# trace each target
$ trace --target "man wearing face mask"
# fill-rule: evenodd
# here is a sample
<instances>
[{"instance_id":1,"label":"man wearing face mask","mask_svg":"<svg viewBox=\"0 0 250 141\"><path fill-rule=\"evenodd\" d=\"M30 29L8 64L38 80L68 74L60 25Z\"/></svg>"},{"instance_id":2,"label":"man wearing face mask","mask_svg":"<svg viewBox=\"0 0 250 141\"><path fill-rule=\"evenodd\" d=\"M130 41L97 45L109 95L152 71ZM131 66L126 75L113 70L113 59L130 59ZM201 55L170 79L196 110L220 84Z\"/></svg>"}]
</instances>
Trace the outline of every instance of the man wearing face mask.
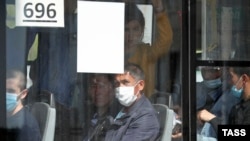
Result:
<instances>
[{"instance_id":1,"label":"man wearing face mask","mask_svg":"<svg viewBox=\"0 0 250 141\"><path fill-rule=\"evenodd\" d=\"M222 75L222 71L220 67L215 67L205 66L207 67L202 67L200 68L203 81L199 82L196 83L196 107L197 111L199 111L203 109L205 109L209 111L211 110L219 98L222 94L222 81L221 77ZM206 124L197 120L197 135L202 134L203 131L206 126Z\"/></svg>"},{"instance_id":2,"label":"man wearing face mask","mask_svg":"<svg viewBox=\"0 0 250 141\"><path fill-rule=\"evenodd\" d=\"M28 90L25 88L26 84L26 78L24 74L19 70L9 70L11 71L7 71L6 78L6 103L7 119L6 117L7 123L7 140L24 141L40 141L41 139L40 130L38 124L36 120L26 107L22 104L22 102L27 95Z\"/></svg>"},{"instance_id":3,"label":"man wearing face mask","mask_svg":"<svg viewBox=\"0 0 250 141\"><path fill-rule=\"evenodd\" d=\"M235 105L234 106L231 111L229 117L229 122L230 124L243 125L250 125L250 67L247 67L243 68L235 68L234 71L240 78L236 85L235 84L235 89L237 89L237 91L234 95L238 96L241 100L240 102Z\"/></svg>"},{"instance_id":4,"label":"man wearing face mask","mask_svg":"<svg viewBox=\"0 0 250 141\"><path fill-rule=\"evenodd\" d=\"M202 67L201 69L201 73L203 80L202 82L197 82L196 85L196 97L197 101L196 106L197 106L197 110L201 109L205 109L210 110L210 109L214 104L219 97L221 96L222 92L222 85L221 74L222 76L221 68L219 67Z\"/></svg>"},{"instance_id":5,"label":"man wearing face mask","mask_svg":"<svg viewBox=\"0 0 250 141\"><path fill-rule=\"evenodd\" d=\"M119 74L115 75L115 87L116 97L123 106L121 110L117 115L114 120L112 127L107 133L105 139L107 141L141 141L143 140L152 141L156 140L159 135L160 126L157 117L155 110L150 102L142 92L144 88L144 74L141 68L134 64L128 64L125 66L125 70L123 74Z\"/></svg>"}]
</instances>

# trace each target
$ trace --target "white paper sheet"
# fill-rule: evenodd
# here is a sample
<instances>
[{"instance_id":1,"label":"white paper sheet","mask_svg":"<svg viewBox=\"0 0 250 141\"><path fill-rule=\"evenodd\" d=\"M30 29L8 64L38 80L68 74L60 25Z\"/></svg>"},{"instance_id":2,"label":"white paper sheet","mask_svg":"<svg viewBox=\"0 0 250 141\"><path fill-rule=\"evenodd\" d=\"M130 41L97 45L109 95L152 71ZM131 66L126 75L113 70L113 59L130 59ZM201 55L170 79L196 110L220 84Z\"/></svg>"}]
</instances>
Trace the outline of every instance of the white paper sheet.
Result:
<instances>
[{"instance_id":1,"label":"white paper sheet","mask_svg":"<svg viewBox=\"0 0 250 141\"><path fill-rule=\"evenodd\" d=\"M83 1L78 1L77 10L78 17L77 42L77 72L98 73L122 73L124 70L124 17L125 13L124 8L125 7L124 3L110 2L105 2Z\"/></svg>"}]
</instances>

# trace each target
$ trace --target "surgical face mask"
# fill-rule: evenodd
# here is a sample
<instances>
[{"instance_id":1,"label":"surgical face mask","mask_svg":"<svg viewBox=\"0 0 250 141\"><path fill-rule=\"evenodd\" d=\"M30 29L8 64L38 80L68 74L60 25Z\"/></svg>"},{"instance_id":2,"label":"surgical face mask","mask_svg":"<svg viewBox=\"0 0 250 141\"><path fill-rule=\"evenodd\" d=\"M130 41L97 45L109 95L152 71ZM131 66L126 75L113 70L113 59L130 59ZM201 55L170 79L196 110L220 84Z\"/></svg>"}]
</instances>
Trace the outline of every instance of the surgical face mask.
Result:
<instances>
[{"instance_id":1,"label":"surgical face mask","mask_svg":"<svg viewBox=\"0 0 250 141\"><path fill-rule=\"evenodd\" d=\"M116 97L122 105L127 107L131 105L137 98L137 97L134 93L134 87L139 83L136 83L135 86L123 87L118 87L115 89Z\"/></svg>"},{"instance_id":2,"label":"surgical face mask","mask_svg":"<svg viewBox=\"0 0 250 141\"><path fill-rule=\"evenodd\" d=\"M218 79L210 80L205 80L204 83L208 88L213 88L211 89L217 88L222 85L221 79L219 77Z\"/></svg>"},{"instance_id":3,"label":"surgical face mask","mask_svg":"<svg viewBox=\"0 0 250 141\"><path fill-rule=\"evenodd\" d=\"M18 104L18 95L14 93L8 93L7 91L6 96L6 108L7 112L10 112L14 110Z\"/></svg>"},{"instance_id":4,"label":"surgical face mask","mask_svg":"<svg viewBox=\"0 0 250 141\"><path fill-rule=\"evenodd\" d=\"M231 92L235 97L240 98L241 98L241 97L243 93L243 88L239 89L236 88L238 87L236 87L240 81L242 79L240 78L238 82L233 86L232 85Z\"/></svg>"},{"instance_id":5,"label":"surgical face mask","mask_svg":"<svg viewBox=\"0 0 250 141\"><path fill-rule=\"evenodd\" d=\"M233 87L232 85L231 92L235 97L240 98L241 98L243 91L243 89L242 88L238 90L235 85Z\"/></svg>"}]
</instances>

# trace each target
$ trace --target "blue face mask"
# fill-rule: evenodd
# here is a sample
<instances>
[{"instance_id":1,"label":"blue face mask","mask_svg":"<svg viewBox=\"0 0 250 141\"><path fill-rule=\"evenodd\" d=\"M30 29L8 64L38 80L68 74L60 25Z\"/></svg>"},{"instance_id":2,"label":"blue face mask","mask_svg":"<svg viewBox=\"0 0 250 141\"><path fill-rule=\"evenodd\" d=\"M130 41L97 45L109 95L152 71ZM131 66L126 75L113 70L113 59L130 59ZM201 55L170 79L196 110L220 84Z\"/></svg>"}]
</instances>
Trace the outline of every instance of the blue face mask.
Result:
<instances>
[{"instance_id":1,"label":"blue face mask","mask_svg":"<svg viewBox=\"0 0 250 141\"><path fill-rule=\"evenodd\" d=\"M8 93L7 91L6 96L6 108L7 112L9 112L13 111L16 107L18 103L18 97L17 99L18 95L14 93Z\"/></svg>"},{"instance_id":2,"label":"blue face mask","mask_svg":"<svg viewBox=\"0 0 250 141\"><path fill-rule=\"evenodd\" d=\"M241 80L241 76L237 83L233 86L232 85L231 92L235 97L240 98L241 98L241 97L243 93L243 88L242 88L238 90L236 87L240 81Z\"/></svg>"},{"instance_id":3,"label":"blue face mask","mask_svg":"<svg viewBox=\"0 0 250 141\"><path fill-rule=\"evenodd\" d=\"M210 80L204 80L204 84L209 88L213 88L211 89L217 88L222 85L221 79L219 77L218 79Z\"/></svg>"},{"instance_id":4,"label":"blue face mask","mask_svg":"<svg viewBox=\"0 0 250 141\"><path fill-rule=\"evenodd\" d=\"M232 85L231 92L235 97L240 98L241 98L241 97L243 93L243 88L242 88L238 90L235 85L233 87Z\"/></svg>"}]
</instances>

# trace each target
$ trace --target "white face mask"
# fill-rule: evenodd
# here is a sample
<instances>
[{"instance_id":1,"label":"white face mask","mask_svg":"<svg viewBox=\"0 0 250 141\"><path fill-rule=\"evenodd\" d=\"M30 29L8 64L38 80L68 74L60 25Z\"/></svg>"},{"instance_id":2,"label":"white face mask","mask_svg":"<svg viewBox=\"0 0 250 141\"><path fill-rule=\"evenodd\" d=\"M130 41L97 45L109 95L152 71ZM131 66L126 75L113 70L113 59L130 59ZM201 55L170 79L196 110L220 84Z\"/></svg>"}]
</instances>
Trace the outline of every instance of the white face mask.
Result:
<instances>
[{"instance_id":1,"label":"white face mask","mask_svg":"<svg viewBox=\"0 0 250 141\"><path fill-rule=\"evenodd\" d=\"M118 87L115 89L116 97L122 105L127 106L125 107L129 107L137 98L137 97L134 93L134 86L129 86L131 87Z\"/></svg>"}]
</instances>

